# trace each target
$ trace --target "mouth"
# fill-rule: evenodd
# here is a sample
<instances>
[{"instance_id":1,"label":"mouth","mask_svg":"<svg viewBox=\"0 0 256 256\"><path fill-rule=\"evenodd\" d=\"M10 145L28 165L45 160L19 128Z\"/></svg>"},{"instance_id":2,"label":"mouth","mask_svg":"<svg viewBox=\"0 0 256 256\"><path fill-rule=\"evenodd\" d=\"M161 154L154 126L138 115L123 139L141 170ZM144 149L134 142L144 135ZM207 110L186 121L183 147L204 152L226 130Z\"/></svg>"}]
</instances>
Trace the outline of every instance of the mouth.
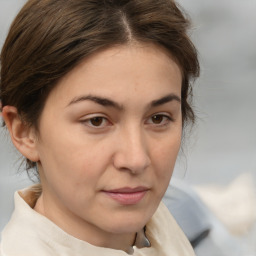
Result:
<instances>
[{"instance_id":1,"label":"mouth","mask_svg":"<svg viewBox=\"0 0 256 256\"><path fill-rule=\"evenodd\" d=\"M109 197L119 203L123 205L133 205L137 204L142 200L149 190L148 188L144 187L138 187L134 188L124 187L125 188L121 188L110 190L103 190L104 193Z\"/></svg>"}]
</instances>

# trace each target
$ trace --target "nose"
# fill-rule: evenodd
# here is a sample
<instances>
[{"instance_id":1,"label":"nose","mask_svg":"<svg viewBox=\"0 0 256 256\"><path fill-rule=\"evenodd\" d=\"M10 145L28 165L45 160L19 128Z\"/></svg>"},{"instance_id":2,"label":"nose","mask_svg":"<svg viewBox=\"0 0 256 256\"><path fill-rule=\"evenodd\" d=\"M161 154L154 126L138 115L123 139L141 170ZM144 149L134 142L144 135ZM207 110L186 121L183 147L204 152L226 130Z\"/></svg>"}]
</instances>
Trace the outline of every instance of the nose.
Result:
<instances>
[{"instance_id":1,"label":"nose","mask_svg":"<svg viewBox=\"0 0 256 256\"><path fill-rule=\"evenodd\" d=\"M113 159L113 163L116 169L121 170L125 170L129 171L133 174L140 174L150 165L151 161L149 154L149 149L145 138L139 128L132 128L128 129L128 127L125 132L120 133L117 139L116 143L116 150Z\"/></svg>"}]
</instances>

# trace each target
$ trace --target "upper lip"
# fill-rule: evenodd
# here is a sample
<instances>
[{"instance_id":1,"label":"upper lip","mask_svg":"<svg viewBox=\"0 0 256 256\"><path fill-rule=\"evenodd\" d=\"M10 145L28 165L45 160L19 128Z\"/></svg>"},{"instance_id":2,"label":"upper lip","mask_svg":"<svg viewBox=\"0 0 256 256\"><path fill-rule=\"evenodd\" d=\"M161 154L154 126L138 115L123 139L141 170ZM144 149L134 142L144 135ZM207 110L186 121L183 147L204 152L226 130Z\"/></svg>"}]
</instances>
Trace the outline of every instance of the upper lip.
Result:
<instances>
[{"instance_id":1,"label":"upper lip","mask_svg":"<svg viewBox=\"0 0 256 256\"><path fill-rule=\"evenodd\" d=\"M143 192L149 190L149 188L141 186L133 188L128 187L118 188L116 189L104 190L104 192L113 193L130 193Z\"/></svg>"}]
</instances>

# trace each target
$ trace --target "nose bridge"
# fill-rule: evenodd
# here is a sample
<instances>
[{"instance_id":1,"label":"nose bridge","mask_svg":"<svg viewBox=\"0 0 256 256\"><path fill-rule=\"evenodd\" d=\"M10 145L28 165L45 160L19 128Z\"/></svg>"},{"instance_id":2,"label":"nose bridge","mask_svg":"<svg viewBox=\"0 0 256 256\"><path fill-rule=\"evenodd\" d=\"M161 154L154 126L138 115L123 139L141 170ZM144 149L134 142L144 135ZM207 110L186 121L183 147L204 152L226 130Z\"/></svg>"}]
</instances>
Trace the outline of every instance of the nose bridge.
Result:
<instances>
[{"instance_id":1,"label":"nose bridge","mask_svg":"<svg viewBox=\"0 0 256 256\"><path fill-rule=\"evenodd\" d=\"M122 169L129 169L131 172L136 173L143 171L150 163L150 161L146 138L142 128L137 124L138 125L134 124L125 126L120 132L119 137L119 143L115 158L115 164L117 168Z\"/></svg>"}]
</instances>

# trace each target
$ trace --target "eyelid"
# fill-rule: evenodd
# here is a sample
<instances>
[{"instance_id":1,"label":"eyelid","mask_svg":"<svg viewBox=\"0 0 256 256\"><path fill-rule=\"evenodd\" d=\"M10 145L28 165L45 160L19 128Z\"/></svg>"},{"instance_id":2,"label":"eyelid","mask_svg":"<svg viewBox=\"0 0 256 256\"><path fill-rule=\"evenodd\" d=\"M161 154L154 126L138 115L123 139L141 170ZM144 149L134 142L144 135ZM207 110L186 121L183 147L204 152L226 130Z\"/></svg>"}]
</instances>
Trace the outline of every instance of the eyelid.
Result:
<instances>
[{"instance_id":1,"label":"eyelid","mask_svg":"<svg viewBox=\"0 0 256 256\"><path fill-rule=\"evenodd\" d=\"M146 120L146 124L152 125L158 127L165 126L169 124L169 123L174 121L174 120L171 114L169 114L166 112L157 112L159 113L155 113L149 116ZM150 122L147 121L149 120L153 117L156 116L162 116L162 117L167 119L166 121L162 123L162 122L159 124L153 123L152 121Z\"/></svg>"},{"instance_id":2,"label":"eyelid","mask_svg":"<svg viewBox=\"0 0 256 256\"><path fill-rule=\"evenodd\" d=\"M97 114L93 114L87 115L79 120L79 122L80 122L86 126L93 129L103 129L109 126L110 126L111 122L110 123L109 118L104 115L100 113L95 113ZM101 118L105 121L102 121L106 124L102 125L96 126L92 124L89 123L95 118Z\"/></svg>"}]
</instances>

